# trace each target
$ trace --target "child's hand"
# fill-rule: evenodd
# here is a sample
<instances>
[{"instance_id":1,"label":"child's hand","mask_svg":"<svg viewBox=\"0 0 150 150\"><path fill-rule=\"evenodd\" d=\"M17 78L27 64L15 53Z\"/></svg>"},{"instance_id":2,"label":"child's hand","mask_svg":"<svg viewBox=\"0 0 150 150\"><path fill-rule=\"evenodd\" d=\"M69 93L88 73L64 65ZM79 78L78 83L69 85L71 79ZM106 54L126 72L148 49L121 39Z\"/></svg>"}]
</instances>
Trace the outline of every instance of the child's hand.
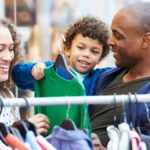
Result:
<instances>
[{"instance_id":1,"label":"child's hand","mask_svg":"<svg viewBox=\"0 0 150 150\"><path fill-rule=\"evenodd\" d=\"M28 120L34 124L35 124L36 128L39 133L42 133L47 134L48 132L48 130L50 126L50 122L47 116L43 114L39 114L35 115L29 118Z\"/></svg>"},{"instance_id":2,"label":"child's hand","mask_svg":"<svg viewBox=\"0 0 150 150\"><path fill-rule=\"evenodd\" d=\"M34 78L34 79L39 80L43 78L44 76L44 68L46 67L44 63L40 62L39 62L35 64L32 69L31 73Z\"/></svg>"},{"instance_id":3,"label":"child's hand","mask_svg":"<svg viewBox=\"0 0 150 150\"><path fill-rule=\"evenodd\" d=\"M94 150L106 150L106 148L102 145L98 136L96 135L98 134L92 133L92 143L94 147Z\"/></svg>"}]
</instances>

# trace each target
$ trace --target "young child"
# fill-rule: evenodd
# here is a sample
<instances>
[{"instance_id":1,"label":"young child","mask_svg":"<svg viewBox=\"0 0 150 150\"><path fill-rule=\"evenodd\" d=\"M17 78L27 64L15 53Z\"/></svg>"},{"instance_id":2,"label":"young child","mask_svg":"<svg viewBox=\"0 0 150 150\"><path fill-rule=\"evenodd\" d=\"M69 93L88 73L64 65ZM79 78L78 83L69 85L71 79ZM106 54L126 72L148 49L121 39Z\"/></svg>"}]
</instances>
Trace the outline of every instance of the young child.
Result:
<instances>
[{"instance_id":1,"label":"young child","mask_svg":"<svg viewBox=\"0 0 150 150\"><path fill-rule=\"evenodd\" d=\"M73 24L69 26L64 35L65 39L63 42L64 51L63 52L68 59L69 63L69 65L74 71L78 77L80 81L84 84L86 91L86 95L94 95L96 87L97 79L99 76L110 68L100 68L94 69L95 66L105 57L106 57L109 52L109 48L107 44L107 41L109 36L109 32L107 26L104 22L93 17L87 17L89 16L85 17L81 18L83 19L78 20ZM42 79L44 76L44 68L53 64L53 62L49 61L47 61L44 63L26 62L17 64L13 69L13 79L17 86L21 89L28 89L32 90L34 89L34 85L35 79L38 80ZM94 134L92 134L92 141L94 146L98 144L100 143L95 140L96 139ZM59 75L63 76L65 78L61 72L59 72ZM38 120L39 119L35 120L35 125Z\"/></svg>"},{"instance_id":2,"label":"young child","mask_svg":"<svg viewBox=\"0 0 150 150\"><path fill-rule=\"evenodd\" d=\"M86 16L81 19L76 21L75 23L70 25L64 34L65 40L63 41L64 53L68 59L69 63L69 66L74 70L76 74L83 83L85 87L86 91L86 95L94 95L96 85L97 77L110 68L104 68L94 69L94 68L109 52L109 48L107 44L107 41L109 36L109 32L106 24L100 20L97 19L93 17ZM26 62L17 64L13 69L13 79L17 86L21 89L29 89L33 90L34 86L34 79L38 80L43 78L44 74L43 69L44 71L45 66L49 66L54 63L50 61L47 61L44 63Z\"/></svg>"}]
</instances>

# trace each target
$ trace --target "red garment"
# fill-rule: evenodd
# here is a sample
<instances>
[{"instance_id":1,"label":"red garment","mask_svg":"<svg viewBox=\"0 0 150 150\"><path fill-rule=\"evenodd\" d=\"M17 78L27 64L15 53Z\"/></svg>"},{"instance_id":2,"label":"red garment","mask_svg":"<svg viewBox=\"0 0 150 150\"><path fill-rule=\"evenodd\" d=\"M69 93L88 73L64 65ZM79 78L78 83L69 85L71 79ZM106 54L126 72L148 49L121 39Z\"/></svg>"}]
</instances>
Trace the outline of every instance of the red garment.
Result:
<instances>
[{"instance_id":1,"label":"red garment","mask_svg":"<svg viewBox=\"0 0 150 150\"><path fill-rule=\"evenodd\" d=\"M29 150L31 149L27 147L24 143L25 142L23 142L17 138L17 137L12 134L8 134L5 138L9 145L13 148L17 148L19 150Z\"/></svg>"}]
</instances>

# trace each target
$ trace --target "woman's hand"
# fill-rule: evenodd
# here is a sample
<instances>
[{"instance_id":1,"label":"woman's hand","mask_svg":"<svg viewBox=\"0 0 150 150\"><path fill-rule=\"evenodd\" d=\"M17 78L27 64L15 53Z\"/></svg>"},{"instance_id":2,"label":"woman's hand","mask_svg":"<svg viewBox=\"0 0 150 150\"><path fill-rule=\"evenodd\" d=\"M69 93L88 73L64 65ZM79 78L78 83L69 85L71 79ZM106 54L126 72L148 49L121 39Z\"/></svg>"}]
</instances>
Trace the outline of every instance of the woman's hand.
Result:
<instances>
[{"instance_id":1,"label":"woman's hand","mask_svg":"<svg viewBox=\"0 0 150 150\"><path fill-rule=\"evenodd\" d=\"M47 116L43 114L39 114L35 115L29 118L28 120L34 124L35 124L36 127L38 132L41 133L47 134L48 132L48 130L50 126L50 122Z\"/></svg>"},{"instance_id":2,"label":"woman's hand","mask_svg":"<svg viewBox=\"0 0 150 150\"><path fill-rule=\"evenodd\" d=\"M94 147L94 150L106 150L106 148L102 145L98 136L96 135L98 134L92 133L92 143Z\"/></svg>"},{"instance_id":3,"label":"woman's hand","mask_svg":"<svg viewBox=\"0 0 150 150\"><path fill-rule=\"evenodd\" d=\"M35 64L32 69L31 73L34 78L34 79L39 80L43 78L44 76L44 68L46 67L44 63L40 62L39 62Z\"/></svg>"}]
</instances>

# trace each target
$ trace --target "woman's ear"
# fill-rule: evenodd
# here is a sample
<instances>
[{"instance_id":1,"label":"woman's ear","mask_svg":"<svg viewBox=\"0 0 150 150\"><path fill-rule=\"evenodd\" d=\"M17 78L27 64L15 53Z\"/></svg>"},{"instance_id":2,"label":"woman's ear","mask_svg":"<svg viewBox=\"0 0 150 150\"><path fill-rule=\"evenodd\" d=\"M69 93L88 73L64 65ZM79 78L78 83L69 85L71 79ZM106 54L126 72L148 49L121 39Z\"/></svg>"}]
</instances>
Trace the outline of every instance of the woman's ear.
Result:
<instances>
[{"instance_id":1,"label":"woman's ear","mask_svg":"<svg viewBox=\"0 0 150 150\"><path fill-rule=\"evenodd\" d=\"M142 41L142 48L149 48L150 46L150 32L149 32L145 34L144 35Z\"/></svg>"}]
</instances>

